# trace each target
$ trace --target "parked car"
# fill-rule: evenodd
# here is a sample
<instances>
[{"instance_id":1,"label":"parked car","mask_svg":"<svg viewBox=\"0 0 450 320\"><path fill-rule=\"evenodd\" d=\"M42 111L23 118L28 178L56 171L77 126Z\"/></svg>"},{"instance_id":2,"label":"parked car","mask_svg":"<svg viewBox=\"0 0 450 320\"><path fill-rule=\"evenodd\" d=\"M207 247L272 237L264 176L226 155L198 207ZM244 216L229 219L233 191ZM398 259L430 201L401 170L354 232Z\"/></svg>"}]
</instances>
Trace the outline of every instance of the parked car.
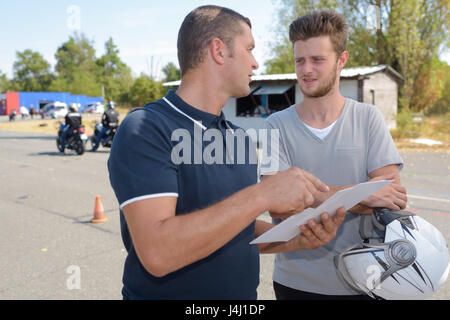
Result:
<instances>
[{"instance_id":1,"label":"parked car","mask_svg":"<svg viewBox=\"0 0 450 320\"><path fill-rule=\"evenodd\" d=\"M58 102L53 102L44 106L40 111L41 116L43 119L47 117L50 117L54 119L56 118L65 117L68 112L68 108L66 103Z\"/></svg>"},{"instance_id":2,"label":"parked car","mask_svg":"<svg viewBox=\"0 0 450 320\"><path fill-rule=\"evenodd\" d=\"M104 105L99 102L94 102L92 103L88 103L83 107L82 112L85 113L103 113L104 111Z\"/></svg>"}]
</instances>

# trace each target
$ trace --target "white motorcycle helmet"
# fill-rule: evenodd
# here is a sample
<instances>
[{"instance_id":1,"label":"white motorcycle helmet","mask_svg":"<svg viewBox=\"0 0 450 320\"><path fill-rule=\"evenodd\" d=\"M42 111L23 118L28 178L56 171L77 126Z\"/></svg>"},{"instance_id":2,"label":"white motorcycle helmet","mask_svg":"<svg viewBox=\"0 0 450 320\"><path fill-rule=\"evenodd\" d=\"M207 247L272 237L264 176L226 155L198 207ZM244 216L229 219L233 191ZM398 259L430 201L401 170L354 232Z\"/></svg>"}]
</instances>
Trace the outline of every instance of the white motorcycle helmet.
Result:
<instances>
[{"instance_id":1,"label":"white motorcycle helmet","mask_svg":"<svg viewBox=\"0 0 450 320\"><path fill-rule=\"evenodd\" d=\"M338 272L349 285L355 289L377 299L398 300L425 299L429 297L441 287L448 277L450 265L449 253L445 238L435 227L423 219L408 211L393 211L383 208L376 208L373 215L361 216L360 234L364 242L350 248L335 258L336 265Z\"/></svg>"}]
</instances>

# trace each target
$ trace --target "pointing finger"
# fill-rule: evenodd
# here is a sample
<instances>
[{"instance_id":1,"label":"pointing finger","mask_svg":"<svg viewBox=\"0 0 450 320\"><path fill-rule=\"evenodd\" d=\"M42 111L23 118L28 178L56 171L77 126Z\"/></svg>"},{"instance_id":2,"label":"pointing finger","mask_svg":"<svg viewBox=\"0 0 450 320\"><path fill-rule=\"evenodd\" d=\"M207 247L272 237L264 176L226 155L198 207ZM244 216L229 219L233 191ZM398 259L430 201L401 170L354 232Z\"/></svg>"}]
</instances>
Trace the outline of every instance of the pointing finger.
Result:
<instances>
[{"instance_id":1,"label":"pointing finger","mask_svg":"<svg viewBox=\"0 0 450 320\"><path fill-rule=\"evenodd\" d=\"M328 186L319 179L310 173L305 171L305 175L308 180L315 186L317 190L324 192L328 192L330 190Z\"/></svg>"}]
</instances>

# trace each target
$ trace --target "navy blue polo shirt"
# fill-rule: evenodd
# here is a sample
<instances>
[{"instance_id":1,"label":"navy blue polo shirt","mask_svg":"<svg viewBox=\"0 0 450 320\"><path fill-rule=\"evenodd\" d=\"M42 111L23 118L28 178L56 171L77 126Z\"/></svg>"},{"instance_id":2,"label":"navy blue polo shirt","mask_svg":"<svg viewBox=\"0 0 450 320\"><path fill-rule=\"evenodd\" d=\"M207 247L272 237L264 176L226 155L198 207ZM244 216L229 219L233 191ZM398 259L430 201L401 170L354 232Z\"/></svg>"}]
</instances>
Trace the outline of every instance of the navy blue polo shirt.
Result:
<instances>
[{"instance_id":1,"label":"navy blue polo shirt","mask_svg":"<svg viewBox=\"0 0 450 320\"><path fill-rule=\"evenodd\" d=\"M164 98L135 110L127 115L116 133L108 162L110 181L119 203L121 209L127 204L142 199L161 196L177 196L176 215L186 214L209 206L257 182L256 151L247 134L244 139L236 133L244 131L225 119L223 113L219 116L204 112L185 103L174 91L170 91ZM154 277L144 269L137 256L122 211L120 210L121 233L124 245L128 253L124 268L122 293L125 299L256 299L259 280L259 255L257 247L249 244L254 238L254 222L225 245L207 257L161 278Z\"/></svg>"}]
</instances>

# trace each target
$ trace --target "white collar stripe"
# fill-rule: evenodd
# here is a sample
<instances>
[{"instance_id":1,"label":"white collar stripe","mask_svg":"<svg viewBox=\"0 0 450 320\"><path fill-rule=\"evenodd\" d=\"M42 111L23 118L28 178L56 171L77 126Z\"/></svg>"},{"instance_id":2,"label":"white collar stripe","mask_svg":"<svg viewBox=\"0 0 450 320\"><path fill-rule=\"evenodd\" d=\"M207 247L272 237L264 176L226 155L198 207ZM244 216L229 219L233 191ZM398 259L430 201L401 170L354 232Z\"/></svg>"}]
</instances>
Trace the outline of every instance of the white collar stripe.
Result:
<instances>
[{"instance_id":1,"label":"white collar stripe","mask_svg":"<svg viewBox=\"0 0 450 320\"><path fill-rule=\"evenodd\" d=\"M183 115L188 118L203 129L204 130L208 129L198 121L194 119L180 110L176 107L165 97L163 97L163 100L167 102L172 108Z\"/></svg>"}]
</instances>

